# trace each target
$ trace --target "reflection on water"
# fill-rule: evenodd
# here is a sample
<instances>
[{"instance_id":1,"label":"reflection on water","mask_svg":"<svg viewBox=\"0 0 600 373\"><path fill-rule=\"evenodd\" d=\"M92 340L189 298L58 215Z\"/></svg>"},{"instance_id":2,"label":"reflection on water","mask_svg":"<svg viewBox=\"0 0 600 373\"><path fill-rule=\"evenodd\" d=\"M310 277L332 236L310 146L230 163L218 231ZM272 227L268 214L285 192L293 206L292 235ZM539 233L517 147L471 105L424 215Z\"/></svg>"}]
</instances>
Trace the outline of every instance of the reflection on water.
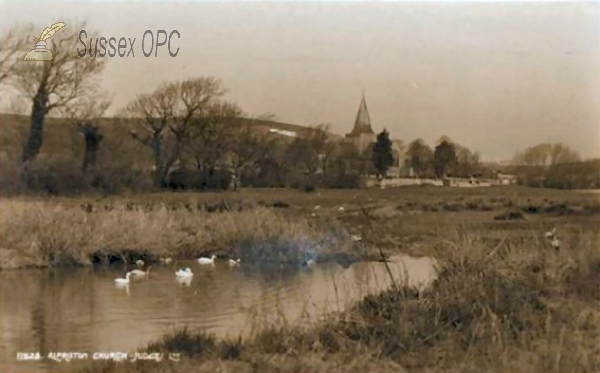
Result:
<instances>
[{"instance_id":1,"label":"reflection on water","mask_svg":"<svg viewBox=\"0 0 600 373\"><path fill-rule=\"evenodd\" d=\"M16 361L17 352L40 352L43 356L50 352L89 352L110 351L130 352L156 339L163 333L185 325L193 329L202 328L221 337L249 334L254 325L263 321L275 322L282 318L293 323L306 316L313 320L327 312L340 311L367 294L390 286L390 279L383 263L357 263L347 268L332 263L316 265L312 268L299 271L289 271L250 267L246 265L231 268L226 262L206 267L182 262L166 266L153 268L149 278L131 279L131 283L123 286L114 285L114 278L123 277L123 271L85 269L64 271L48 270L0 271L1 302L0 357L0 371L21 372L51 372L69 370L68 364L50 364L45 361L37 363ZM426 284L432 280L434 275L432 259L398 256L389 264L396 279L407 279L411 285ZM178 268L190 266L195 274L192 278L177 278L174 273Z\"/></svg>"}]
</instances>

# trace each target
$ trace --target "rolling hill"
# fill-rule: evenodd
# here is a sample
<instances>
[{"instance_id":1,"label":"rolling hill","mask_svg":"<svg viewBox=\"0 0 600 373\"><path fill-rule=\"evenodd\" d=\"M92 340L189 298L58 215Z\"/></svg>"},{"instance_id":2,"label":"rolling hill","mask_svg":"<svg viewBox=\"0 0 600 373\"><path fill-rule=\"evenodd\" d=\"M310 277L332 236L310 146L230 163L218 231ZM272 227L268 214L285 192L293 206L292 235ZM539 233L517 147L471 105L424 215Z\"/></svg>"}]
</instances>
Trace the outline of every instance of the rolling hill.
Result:
<instances>
[{"instance_id":1,"label":"rolling hill","mask_svg":"<svg viewBox=\"0 0 600 373\"><path fill-rule=\"evenodd\" d=\"M101 147L101 151L108 151L114 156L127 157L145 165L152 159L149 149L132 139L129 133L130 129L137 127L134 120L115 118L101 118L95 121L104 137ZM84 147L83 136L77 132L73 121L65 118L47 118L45 123L43 144L40 154L40 158L67 158L74 157L79 158L83 152ZM17 160L21 153L22 145L28 134L30 116L7 114L0 114L0 152L4 160ZM308 136L313 130L312 128L298 125L273 121L247 118L236 118L234 122L240 125L252 126L260 130L267 131L275 135L283 136L292 132L300 136ZM332 140L342 139L340 135L329 133Z\"/></svg>"}]
</instances>

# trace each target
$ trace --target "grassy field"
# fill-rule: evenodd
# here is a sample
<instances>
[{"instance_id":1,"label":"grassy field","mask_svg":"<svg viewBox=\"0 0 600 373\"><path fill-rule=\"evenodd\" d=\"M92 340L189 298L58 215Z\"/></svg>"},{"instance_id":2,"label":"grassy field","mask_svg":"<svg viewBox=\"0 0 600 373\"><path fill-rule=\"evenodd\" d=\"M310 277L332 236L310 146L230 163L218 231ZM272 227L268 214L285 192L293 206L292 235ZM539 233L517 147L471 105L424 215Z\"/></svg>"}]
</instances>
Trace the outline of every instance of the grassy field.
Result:
<instances>
[{"instance_id":1,"label":"grassy field","mask_svg":"<svg viewBox=\"0 0 600 373\"><path fill-rule=\"evenodd\" d=\"M367 298L342 314L330 315L302 328L288 325L268 325L246 340L219 340L192 330L177 331L144 348L149 351L181 352L184 358L180 362L95 364L86 369L88 373L111 372L403 372L600 372L600 202L597 194L510 187L471 189L420 187L379 190L324 190L316 194L287 190L245 190L238 193L180 193L135 195L110 198L42 199L32 197L2 200L2 264L3 268L33 265L87 264L99 258L121 258L131 261L142 255L150 261L163 255L189 257L214 252L221 256L240 255L248 261L260 258L295 259L303 245L319 248L319 260L334 260L339 253L359 259L373 259L396 252L435 256L440 264L437 281L423 294L401 286ZM556 226L561 248L554 251L543 233ZM280 248L295 245L300 249L282 254ZM359 235L364 239L353 243L349 235Z\"/></svg>"},{"instance_id":2,"label":"grassy field","mask_svg":"<svg viewBox=\"0 0 600 373\"><path fill-rule=\"evenodd\" d=\"M299 246L286 259L292 259L306 246L318 247L320 260L327 260L345 253L346 260L381 259L381 248L387 254L400 251L417 255L431 255L436 243L442 238L450 239L447 232L485 231L486 244L495 245L506 236L513 240L527 238L559 224L567 245L580 227L589 228L597 227L600 208L597 195L562 191L508 187L465 189L427 187L407 187L398 189L376 190L324 190L315 194L283 189L263 189L216 193L165 193L110 197L25 197L2 199L0 269L66 265L88 265L94 262L132 262L141 258L150 263L164 256L186 259L215 253L220 258L235 256L250 260L282 259L279 247ZM351 241L351 234L362 237L361 244Z\"/></svg>"}]
</instances>

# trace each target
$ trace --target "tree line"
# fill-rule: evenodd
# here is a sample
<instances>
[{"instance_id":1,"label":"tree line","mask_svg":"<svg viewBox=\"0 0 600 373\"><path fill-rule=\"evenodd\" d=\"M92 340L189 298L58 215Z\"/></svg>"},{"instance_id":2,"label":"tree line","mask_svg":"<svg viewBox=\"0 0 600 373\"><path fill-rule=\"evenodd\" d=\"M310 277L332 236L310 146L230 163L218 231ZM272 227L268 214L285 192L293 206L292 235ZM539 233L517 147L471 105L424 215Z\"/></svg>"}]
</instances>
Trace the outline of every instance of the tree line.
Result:
<instances>
[{"instance_id":1,"label":"tree line","mask_svg":"<svg viewBox=\"0 0 600 373\"><path fill-rule=\"evenodd\" d=\"M513 161L514 165L511 171L517 174L520 184L535 187L543 187L563 189L600 189L600 159L584 160L578 153L562 143L543 143L528 148L515 154Z\"/></svg>"},{"instance_id":2,"label":"tree line","mask_svg":"<svg viewBox=\"0 0 600 373\"><path fill-rule=\"evenodd\" d=\"M390 135L385 129L379 134L370 152L360 155L356 149L344 148L330 137L330 124L319 124L294 137L276 136L257 124L263 119L239 120L247 116L237 104L224 99L226 91L221 81L211 76L164 82L151 92L141 94L121 107L113 119L122 131L121 140L110 139L98 123L112 102L108 94L99 90L99 79L106 66L106 58L80 58L76 51L77 33L64 30L51 39L49 47L54 53L54 60L39 62L22 62L22 54L32 47L24 35L33 35L33 28L25 27L5 33L0 44L0 84L10 87L24 105L28 106L29 126L21 149L18 184L22 188L59 193L70 190L101 189L107 192L116 192L122 189L179 188L214 189L237 188L241 186L268 187L299 187L309 190L319 187L348 188L360 187L366 175L377 175L380 179L385 177L394 160ZM404 151L401 167L411 177L484 176L491 172L479 162L479 155L443 136L433 150L421 139L411 142ZM44 140L46 118L63 117L83 144L83 154L77 167L71 161L60 165L38 159ZM551 147L544 149L552 164L575 159L571 150ZM128 157L120 153L124 146L124 141L135 142L141 147L139 152ZM541 162L541 151L527 151L521 157L529 162ZM72 30L84 29L86 24L80 24Z\"/></svg>"}]
</instances>

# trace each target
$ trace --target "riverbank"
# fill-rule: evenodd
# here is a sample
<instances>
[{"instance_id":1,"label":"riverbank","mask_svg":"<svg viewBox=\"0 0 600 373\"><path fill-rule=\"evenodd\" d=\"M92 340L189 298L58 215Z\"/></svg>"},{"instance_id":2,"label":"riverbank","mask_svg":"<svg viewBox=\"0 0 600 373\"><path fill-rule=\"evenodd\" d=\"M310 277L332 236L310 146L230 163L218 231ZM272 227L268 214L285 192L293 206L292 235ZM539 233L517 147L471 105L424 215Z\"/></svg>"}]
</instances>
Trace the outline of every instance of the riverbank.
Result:
<instances>
[{"instance_id":1,"label":"riverbank","mask_svg":"<svg viewBox=\"0 0 600 373\"><path fill-rule=\"evenodd\" d=\"M486 227L491 233L485 235L489 241L497 242L503 234L517 235L525 229L540 231L558 223L573 221L594 225L600 212L598 196L560 191L514 187L470 188L407 187L391 190L326 190L316 193L307 193L291 190L247 190L237 193L165 193L112 197L43 198L39 197L6 198L1 200L0 227L0 269L7 269L100 263L132 263L141 258L148 264L165 257L193 259L199 256L216 254L219 260L240 256L247 261L299 261L310 251L318 261L341 260L348 264L358 260L380 260L384 256L400 252L416 255L432 255L431 246L444 234L440 230L449 229Z\"/></svg>"},{"instance_id":2,"label":"riverbank","mask_svg":"<svg viewBox=\"0 0 600 373\"><path fill-rule=\"evenodd\" d=\"M220 340L197 330L180 330L159 339L143 350L181 353L181 362L94 364L85 369L88 373L175 372L281 372L286 371L320 372L408 371L429 372L471 371L494 372L520 371L537 372L598 372L600 363L597 341L600 336L600 220L598 196L562 191L508 187L473 189L412 187L393 190L299 192L287 190L246 190L239 193L182 193L139 195L110 198L25 198L2 200L2 242L17 258L46 259L45 265L68 263L86 264L112 251L131 262L141 255L150 258L171 255L179 257L216 253L222 257L247 253L246 260L296 260L310 248L328 259L339 253L373 259L396 252L435 256L440 266L437 279L428 291L420 292L403 286L401 279L394 279L399 286L363 300L349 310L299 325L289 323L265 324L247 339ZM544 234L555 226L561 242L560 250L554 250ZM283 255L282 247L294 247Z\"/></svg>"},{"instance_id":3,"label":"riverbank","mask_svg":"<svg viewBox=\"0 0 600 373\"><path fill-rule=\"evenodd\" d=\"M117 203L104 209L93 210L70 206L52 201L27 201L9 200L2 203L2 213L0 239L5 248L0 251L0 264L2 268L52 267L68 265L113 264L132 264L141 259L148 265L157 262L162 258L189 259L216 254L221 261L230 258L241 258L246 262L295 262L304 258L305 253L311 251L325 259L339 251L359 257L368 257L369 253L352 246L349 236L341 229L323 229L299 217L291 218L265 207L257 206L246 206L238 210L213 212L203 207L196 209L173 209L163 203L153 203L146 206L132 206L125 203Z\"/></svg>"},{"instance_id":4,"label":"riverbank","mask_svg":"<svg viewBox=\"0 0 600 373\"><path fill-rule=\"evenodd\" d=\"M183 359L179 362L143 362L111 364L99 363L86 368L86 373L179 372L282 372L287 371L326 372L451 372L463 371L494 372L596 372L600 366L600 357L597 341L600 334L600 292L600 261L597 230L582 229L568 238L567 243L557 252L535 235L506 239L500 244L492 246L485 239L486 231L446 231L448 239L437 246L441 264L437 279L429 289L422 293L400 285L379 295L369 296L348 311L298 326L281 324L267 325L248 339L217 340L210 335L185 329L166 336L142 349L149 352L180 353Z\"/></svg>"}]
</instances>

